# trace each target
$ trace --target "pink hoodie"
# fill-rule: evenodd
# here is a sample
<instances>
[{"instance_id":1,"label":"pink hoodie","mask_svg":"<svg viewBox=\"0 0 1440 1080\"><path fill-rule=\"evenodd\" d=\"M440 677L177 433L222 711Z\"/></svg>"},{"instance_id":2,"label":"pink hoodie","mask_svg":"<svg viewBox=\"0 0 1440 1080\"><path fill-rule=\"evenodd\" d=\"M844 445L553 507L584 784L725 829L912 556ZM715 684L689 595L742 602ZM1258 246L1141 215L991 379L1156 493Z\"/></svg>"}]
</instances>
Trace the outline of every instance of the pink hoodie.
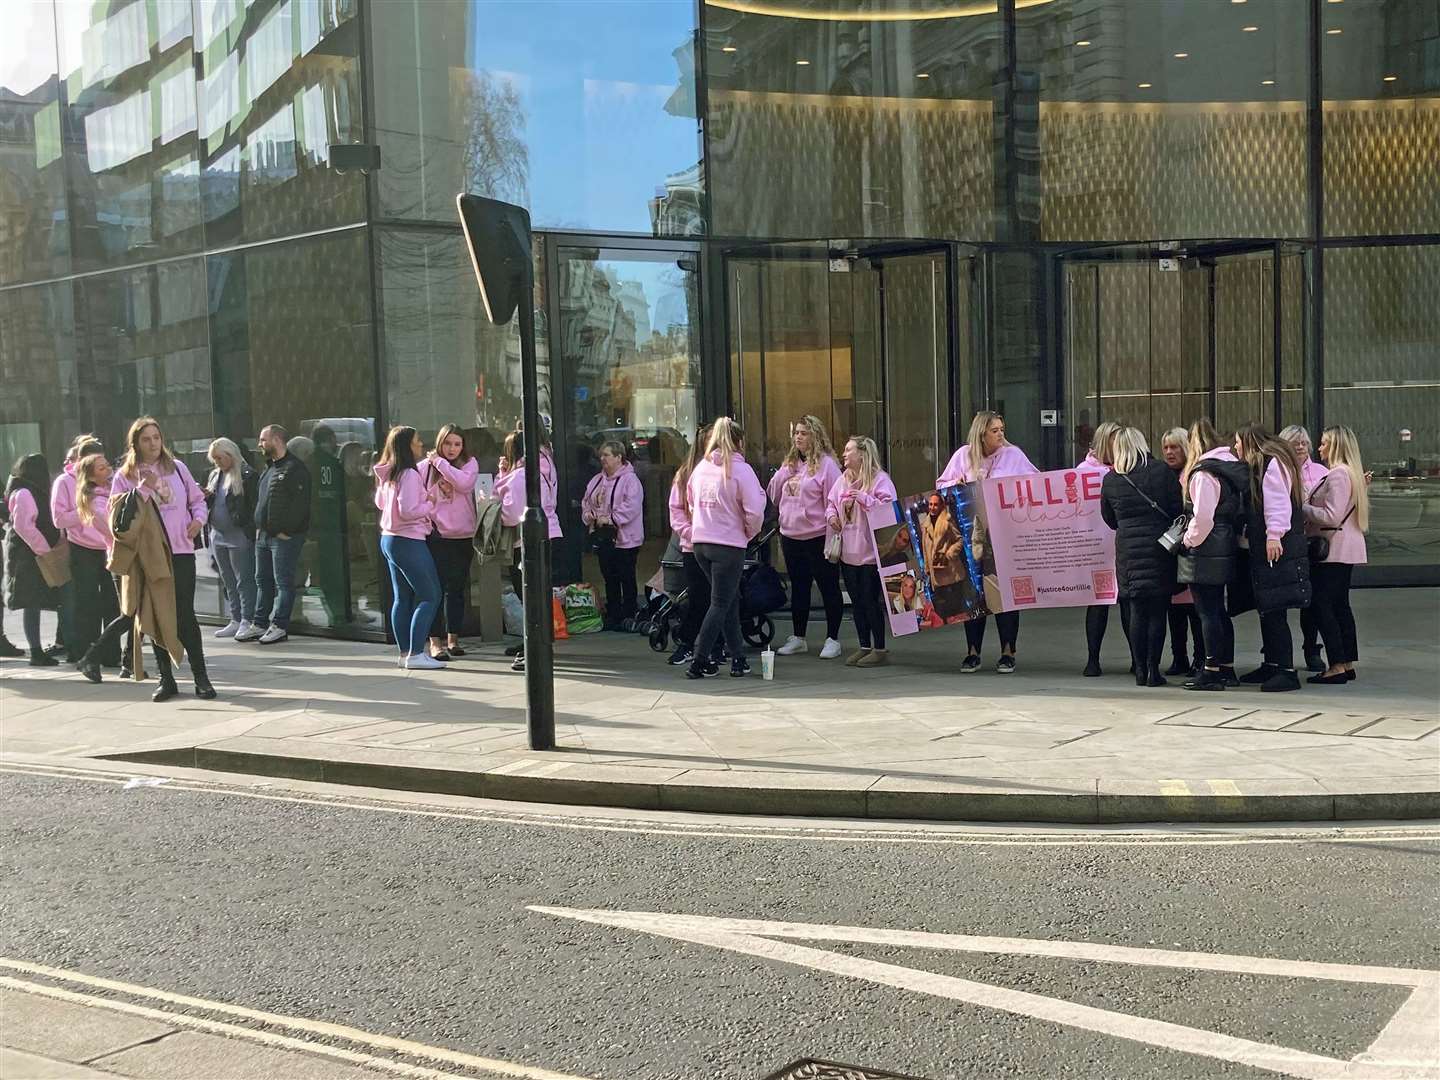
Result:
<instances>
[{"instance_id":1,"label":"pink hoodie","mask_svg":"<svg viewBox=\"0 0 1440 1080\"><path fill-rule=\"evenodd\" d=\"M89 526L85 525L79 515L77 501L77 463L70 463L65 466L64 471L55 481L51 489L50 506L53 521L57 528L63 529L70 543L92 550L106 551L112 544L107 522L100 508L102 504L99 491L94 504L97 519ZM108 486L103 493L108 502Z\"/></svg>"},{"instance_id":2,"label":"pink hoodie","mask_svg":"<svg viewBox=\"0 0 1440 1080\"><path fill-rule=\"evenodd\" d=\"M1266 539L1280 541L1290 528L1292 508L1290 476L1278 460L1271 459L1262 478L1262 492L1263 514L1266 524Z\"/></svg>"},{"instance_id":3,"label":"pink hoodie","mask_svg":"<svg viewBox=\"0 0 1440 1080\"><path fill-rule=\"evenodd\" d=\"M8 497L7 505L10 516L10 524L14 531L37 556L50 552L51 546L37 525L38 517L38 508L32 492L27 488L18 488Z\"/></svg>"},{"instance_id":4,"label":"pink hoodie","mask_svg":"<svg viewBox=\"0 0 1440 1080\"><path fill-rule=\"evenodd\" d=\"M1301 463L1301 472L1303 492L1307 497L1330 471L1326 466L1310 458L1304 458Z\"/></svg>"},{"instance_id":5,"label":"pink hoodie","mask_svg":"<svg viewBox=\"0 0 1440 1080\"><path fill-rule=\"evenodd\" d=\"M185 464L177 459L174 463L174 473L160 473L152 466L139 466L138 470L142 481L147 475L169 493L168 501L158 501L149 485L141 485L129 479L122 470L116 470L112 479L111 498L117 498L125 492L140 489L143 497L154 501L165 527L173 555L194 554L195 543L187 534L188 526L193 522L205 523L209 518L204 492L194 480Z\"/></svg>"},{"instance_id":6,"label":"pink hoodie","mask_svg":"<svg viewBox=\"0 0 1440 1080\"><path fill-rule=\"evenodd\" d=\"M428 460L432 470L452 485L452 494L447 497L441 492L437 479L429 484L435 498L434 523L441 537L448 539L472 539L477 525L477 512L473 495L479 472L479 464L473 457L458 469L449 461L438 456Z\"/></svg>"},{"instance_id":7,"label":"pink hoodie","mask_svg":"<svg viewBox=\"0 0 1440 1080\"><path fill-rule=\"evenodd\" d=\"M582 500L582 521L587 527L603 516L608 516L617 528L616 548L626 550L640 547L644 539L643 505L644 501L643 487L632 465L625 461L613 477L607 477L603 470L595 475L588 484Z\"/></svg>"},{"instance_id":8,"label":"pink hoodie","mask_svg":"<svg viewBox=\"0 0 1440 1080\"><path fill-rule=\"evenodd\" d=\"M936 483L937 488L973 482L979 479L1033 474L1039 472L1020 448L1006 442L997 451L985 458L978 477L970 466L970 450L968 444L962 445L954 454Z\"/></svg>"},{"instance_id":9,"label":"pink hoodie","mask_svg":"<svg viewBox=\"0 0 1440 1080\"><path fill-rule=\"evenodd\" d=\"M437 493L435 489L426 487L417 469L405 469L395 483L390 480L393 465L376 463L373 470L377 483L374 501L380 513L381 534L425 541L430 532Z\"/></svg>"},{"instance_id":10,"label":"pink hoodie","mask_svg":"<svg viewBox=\"0 0 1440 1080\"><path fill-rule=\"evenodd\" d=\"M1192 516L1182 543L1188 548L1193 548L1201 544L1208 537L1214 526L1214 514L1220 500L1221 486L1219 479L1211 473L1192 471L1189 481L1189 499L1192 505ZM1199 460L1238 461L1230 447L1218 446L1202 455Z\"/></svg>"},{"instance_id":11,"label":"pink hoodie","mask_svg":"<svg viewBox=\"0 0 1440 1080\"><path fill-rule=\"evenodd\" d=\"M688 503L689 497L689 487L688 482L683 490L676 482L671 485L668 504L670 527L677 536L682 553L693 552L693 542L691 538L692 526Z\"/></svg>"},{"instance_id":12,"label":"pink hoodie","mask_svg":"<svg viewBox=\"0 0 1440 1080\"><path fill-rule=\"evenodd\" d=\"M503 524L509 527L517 527L521 524L526 506L526 490L524 459L495 479L494 495L501 499ZM541 468L541 481L540 486L541 506L546 516L548 527L548 538L552 540L562 538L563 532L557 514L558 494L558 484L553 459L549 451L542 449L540 456Z\"/></svg>"},{"instance_id":13,"label":"pink hoodie","mask_svg":"<svg viewBox=\"0 0 1440 1080\"><path fill-rule=\"evenodd\" d=\"M1093 451L1087 453L1086 457L1074 467L1076 471L1081 471L1094 472L1102 474L1112 471L1112 467L1099 461L1094 455Z\"/></svg>"},{"instance_id":14,"label":"pink hoodie","mask_svg":"<svg viewBox=\"0 0 1440 1080\"><path fill-rule=\"evenodd\" d=\"M752 468L739 453L732 455L728 480L720 460L720 452L716 451L697 465L690 479L688 494L688 508L692 523L691 542L743 548L758 534L763 524L767 498Z\"/></svg>"},{"instance_id":15,"label":"pink hoodie","mask_svg":"<svg viewBox=\"0 0 1440 1080\"><path fill-rule=\"evenodd\" d=\"M826 455L814 475L809 472L806 463L802 462L797 466L784 466L773 475L767 488L767 496L778 508L781 535L794 540L808 540L823 536L827 530L827 496L842 472L833 457Z\"/></svg>"},{"instance_id":16,"label":"pink hoodie","mask_svg":"<svg viewBox=\"0 0 1440 1080\"><path fill-rule=\"evenodd\" d=\"M875 544L868 516L869 510L878 505L893 502L896 497L896 490L889 475L881 469L876 475L872 490L867 492L853 489L843 473L836 481L827 496L827 517L840 521L841 561L852 566L873 565L875 561Z\"/></svg>"}]
</instances>

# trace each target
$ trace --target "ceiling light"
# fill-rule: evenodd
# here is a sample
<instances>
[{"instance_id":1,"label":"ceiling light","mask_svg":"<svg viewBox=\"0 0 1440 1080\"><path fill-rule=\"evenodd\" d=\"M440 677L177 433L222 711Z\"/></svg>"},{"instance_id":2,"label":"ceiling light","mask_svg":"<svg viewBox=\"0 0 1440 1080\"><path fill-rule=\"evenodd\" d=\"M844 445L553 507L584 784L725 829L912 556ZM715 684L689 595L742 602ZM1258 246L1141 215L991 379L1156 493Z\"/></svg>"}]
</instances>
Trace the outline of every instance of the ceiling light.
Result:
<instances>
[{"instance_id":1,"label":"ceiling light","mask_svg":"<svg viewBox=\"0 0 1440 1080\"><path fill-rule=\"evenodd\" d=\"M1077 47L1085 47L1091 45L1091 41L1087 40L1080 40L1075 43Z\"/></svg>"},{"instance_id":2,"label":"ceiling light","mask_svg":"<svg viewBox=\"0 0 1440 1080\"><path fill-rule=\"evenodd\" d=\"M918 79L926 79L930 78L930 73L917 73L915 77Z\"/></svg>"},{"instance_id":3,"label":"ceiling light","mask_svg":"<svg viewBox=\"0 0 1440 1080\"><path fill-rule=\"evenodd\" d=\"M1326 31L1327 35L1339 35L1343 33L1343 30L1339 28L1331 28Z\"/></svg>"},{"instance_id":4,"label":"ceiling light","mask_svg":"<svg viewBox=\"0 0 1440 1080\"><path fill-rule=\"evenodd\" d=\"M725 53L734 53L738 51L736 46L727 45L722 47L721 51Z\"/></svg>"},{"instance_id":5,"label":"ceiling light","mask_svg":"<svg viewBox=\"0 0 1440 1080\"><path fill-rule=\"evenodd\" d=\"M1147 89L1151 88L1154 84L1147 82L1144 82L1137 84L1139 89Z\"/></svg>"},{"instance_id":6,"label":"ceiling light","mask_svg":"<svg viewBox=\"0 0 1440 1080\"><path fill-rule=\"evenodd\" d=\"M1246 0L1231 0L1231 4L1242 4L1246 2Z\"/></svg>"},{"instance_id":7,"label":"ceiling light","mask_svg":"<svg viewBox=\"0 0 1440 1080\"><path fill-rule=\"evenodd\" d=\"M799 59L795 62L797 66L809 66L811 62L807 59Z\"/></svg>"},{"instance_id":8,"label":"ceiling light","mask_svg":"<svg viewBox=\"0 0 1440 1080\"><path fill-rule=\"evenodd\" d=\"M1384 76L1382 81L1387 82L1393 82L1398 80L1398 76L1392 74Z\"/></svg>"},{"instance_id":9,"label":"ceiling light","mask_svg":"<svg viewBox=\"0 0 1440 1080\"><path fill-rule=\"evenodd\" d=\"M1184 59L1189 57L1188 52L1178 52L1172 55L1177 59Z\"/></svg>"},{"instance_id":10,"label":"ceiling light","mask_svg":"<svg viewBox=\"0 0 1440 1080\"><path fill-rule=\"evenodd\" d=\"M1259 27L1254 25L1249 25L1242 27L1242 31L1247 32L1253 32L1258 31Z\"/></svg>"},{"instance_id":11,"label":"ceiling light","mask_svg":"<svg viewBox=\"0 0 1440 1080\"><path fill-rule=\"evenodd\" d=\"M1271 86L1275 85L1275 80L1271 79L1262 80L1262 85L1267 86Z\"/></svg>"}]
</instances>

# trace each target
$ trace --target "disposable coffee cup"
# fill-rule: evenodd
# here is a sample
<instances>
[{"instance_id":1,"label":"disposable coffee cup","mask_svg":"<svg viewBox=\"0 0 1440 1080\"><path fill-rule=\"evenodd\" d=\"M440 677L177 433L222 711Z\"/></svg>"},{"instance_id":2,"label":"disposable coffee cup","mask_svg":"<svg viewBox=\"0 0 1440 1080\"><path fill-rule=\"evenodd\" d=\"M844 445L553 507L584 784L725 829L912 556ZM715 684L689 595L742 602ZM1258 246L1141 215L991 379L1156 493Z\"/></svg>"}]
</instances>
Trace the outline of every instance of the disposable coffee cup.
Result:
<instances>
[{"instance_id":1,"label":"disposable coffee cup","mask_svg":"<svg viewBox=\"0 0 1440 1080\"><path fill-rule=\"evenodd\" d=\"M761 665L762 679L766 681L773 681L774 673L775 652L771 649L766 648L761 654Z\"/></svg>"}]
</instances>

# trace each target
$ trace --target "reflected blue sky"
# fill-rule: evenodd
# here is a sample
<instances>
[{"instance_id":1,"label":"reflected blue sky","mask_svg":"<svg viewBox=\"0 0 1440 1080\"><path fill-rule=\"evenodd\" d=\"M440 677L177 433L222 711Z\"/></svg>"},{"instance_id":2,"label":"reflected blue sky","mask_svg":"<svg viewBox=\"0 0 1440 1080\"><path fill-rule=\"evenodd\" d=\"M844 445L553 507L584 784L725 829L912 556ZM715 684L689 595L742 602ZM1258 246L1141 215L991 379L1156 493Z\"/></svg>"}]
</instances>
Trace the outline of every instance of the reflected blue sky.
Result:
<instances>
[{"instance_id":1,"label":"reflected blue sky","mask_svg":"<svg viewBox=\"0 0 1440 1080\"><path fill-rule=\"evenodd\" d=\"M469 65L515 85L527 111L525 138L529 148L530 207L535 225L650 232L649 202L668 175L693 167L699 158L699 140L693 112L693 73L691 52L695 12L693 0L474 0ZM681 79L675 52L686 66L683 116L665 111Z\"/></svg>"}]
</instances>

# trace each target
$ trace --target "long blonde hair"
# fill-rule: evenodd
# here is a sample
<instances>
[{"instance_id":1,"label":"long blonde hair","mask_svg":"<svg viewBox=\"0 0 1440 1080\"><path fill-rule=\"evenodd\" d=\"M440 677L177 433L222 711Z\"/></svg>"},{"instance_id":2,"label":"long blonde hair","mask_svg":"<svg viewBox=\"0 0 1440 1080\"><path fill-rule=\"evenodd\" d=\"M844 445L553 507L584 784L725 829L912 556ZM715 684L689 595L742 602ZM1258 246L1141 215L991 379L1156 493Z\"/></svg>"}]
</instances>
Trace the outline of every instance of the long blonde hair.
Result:
<instances>
[{"instance_id":1,"label":"long blonde hair","mask_svg":"<svg viewBox=\"0 0 1440 1080\"><path fill-rule=\"evenodd\" d=\"M96 519L93 503L97 481L93 475L95 467L106 460L103 453L92 453L80 459L76 466L76 506L78 515L83 524L87 526L93 525Z\"/></svg>"},{"instance_id":2,"label":"long blonde hair","mask_svg":"<svg viewBox=\"0 0 1440 1080\"><path fill-rule=\"evenodd\" d=\"M1093 431L1090 447L1090 452L1101 464L1112 465L1112 444L1115 436L1125 426L1115 421L1102 421Z\"/></svg>"},{"instance_id":3,"label":"long blonde hair","mask_svg":"<svg viewBox=\"0 0 1440 1080\"><path fill-rule=\"evenodd\" d=\"M220 437L212 441L207 452L207 457L216 467L210 479L208 490L213 494L218 493L222 479L228 480L228 492L238 495L243 494L244 489L243 468L244 460L237 445L230 438ZM230 457L232 464L228 470L220 470L217 455L222 453Z\"/></svg>"},{"instance_id":4,"label":"long blonde hair","mask_svg":"<svg viewBox=\"0 0 1440 1080\"><path fill-rule=\"evenodd\" d=\"M720 417L712 422L710 433L704 456L709 457L718 451L721 455L720 464L727 480L730 476L731 462L732 456L742 453L744 441L744 430L734 419L727 417Z\"/></svg>"},{"instance_id":5,"label":"long blonde hair","mask_svg":"<svg viewBox=\"0 0 1440 1080\"><path fill-rule=\"evenodd\" d=\"M1322 442L1329 438L1330 444L1328 456L1330 470L1344 468L1350 475L1355 518L1358 526L1362 532L1367 532L1370 521L1370 506L1363 464L1357 439L1352 429L1341 425L1326 427L1322 434Z\"/></svg>"},{"instance_id":6,"label":"long blonde hair","mask_svg":"<svg viewBox=\"0 0 1440 1080\"><path fill-rule=\"evenodd\" d=\"M817 416L805 414L793 422L791 426L792 440L788 451L782 462L782 468L791 467L797 470L802 458L793 441L794 430L801 427L810 434L811 450L804 459L807 473L812 476L816 474L826 456L833 458L837 456L830 436L823 422Z\"/></svg>"},{"instance_id":7,"label":"long blonde hair","mask_svg":"<svg viewBox=\"0 0 1440 1080\"><path fill-rule=\"evenodd\" d=\"M1130 426L1122 426L1116 431L1111 441L1110 448L1111 465L1118 474L1128 474L1149 455L1149 446L1144 434L1137 428Z\"/></svg>"},{"instance_id":8,"label":"long blonde hair","mask_svg":"<svg viewBox=\"0 0 1440 1080\"><path fill-rule=\"evenodd\" d=\"M1255 508L1263 508L1263 474L1267 467L1265 459L1269 457L1277 461L1289 476L1291 503L1298 508L1302 500L1302 478L1300 462L1291 444L1274 436L1263 424L1250 423L1237 430L1237 438L1245 460L1251 471L1251 495Z\"/></svg>"},{"instance_id":9,"label":"long blonde hair","mask_svg":"<svg viewBox=\"0 0 1440 1080\"><path fill-rule=\"evenodd\" d=\"M164 440L163 430L153 416L141 416L133 422L128 430L126 439L127 449L120 468L121 473L132 482L138 482L139 451L138 446L139 437L148 426L155 426L161 437L161 451L156 464L161 473L175 473L175 462Z\"/></svg>"},{"instance_id":10,"label":"long blonde hair","mask_svg":"<svg viewBox=\"0 0 1440 1080\"><path fill-rule=\"evenodd\" d=\"M977 481L983 479L983 464L985 459L984 446L984 435L990 424L996 420L1003 420L1003 416L995 411L983 410L976 413L972 421L967 438L970 468L972 479Z\"/></svg>"},{"instance_id":11,"label":"long blonde hair","mask_svg":"<svg viewBox=\"0 0 1440 1080\"><path fill-rule=\"evenodd\" d=\"M1210 418L1201 417L1192 423L1188 431L1187 444L1187 462L1182 474L1181 480L1188 499L1190 477L1204 454L1224 444Z\"/></svg>"},{"instance_id":12,"label":"long blonde hair","mask_svg":"<svg viewBox=\"0 0 1440 1080\"><path fill-rule=\"evenodd\" d=\"M691 474L704 456L710 433L710 425L700 425L697 429L690 443L690 448L683 461L677 469L672 481L672 487L686 491Z\"/></svg>"},{"instance_id":13,"label":"long blonde hair","mask_svg":"<svg viewBox=\"0 0 1440 1080\"><path fill-rule=\"evenodd\" d=\"M868 436L856 435L848 440L847 447L853 443L861 457L861 465L858 474L847 467L843 473L846 484L853 490L872 493L878 474L882 471L878 447L875 441Z\"/></svg>"}]
</instances>

